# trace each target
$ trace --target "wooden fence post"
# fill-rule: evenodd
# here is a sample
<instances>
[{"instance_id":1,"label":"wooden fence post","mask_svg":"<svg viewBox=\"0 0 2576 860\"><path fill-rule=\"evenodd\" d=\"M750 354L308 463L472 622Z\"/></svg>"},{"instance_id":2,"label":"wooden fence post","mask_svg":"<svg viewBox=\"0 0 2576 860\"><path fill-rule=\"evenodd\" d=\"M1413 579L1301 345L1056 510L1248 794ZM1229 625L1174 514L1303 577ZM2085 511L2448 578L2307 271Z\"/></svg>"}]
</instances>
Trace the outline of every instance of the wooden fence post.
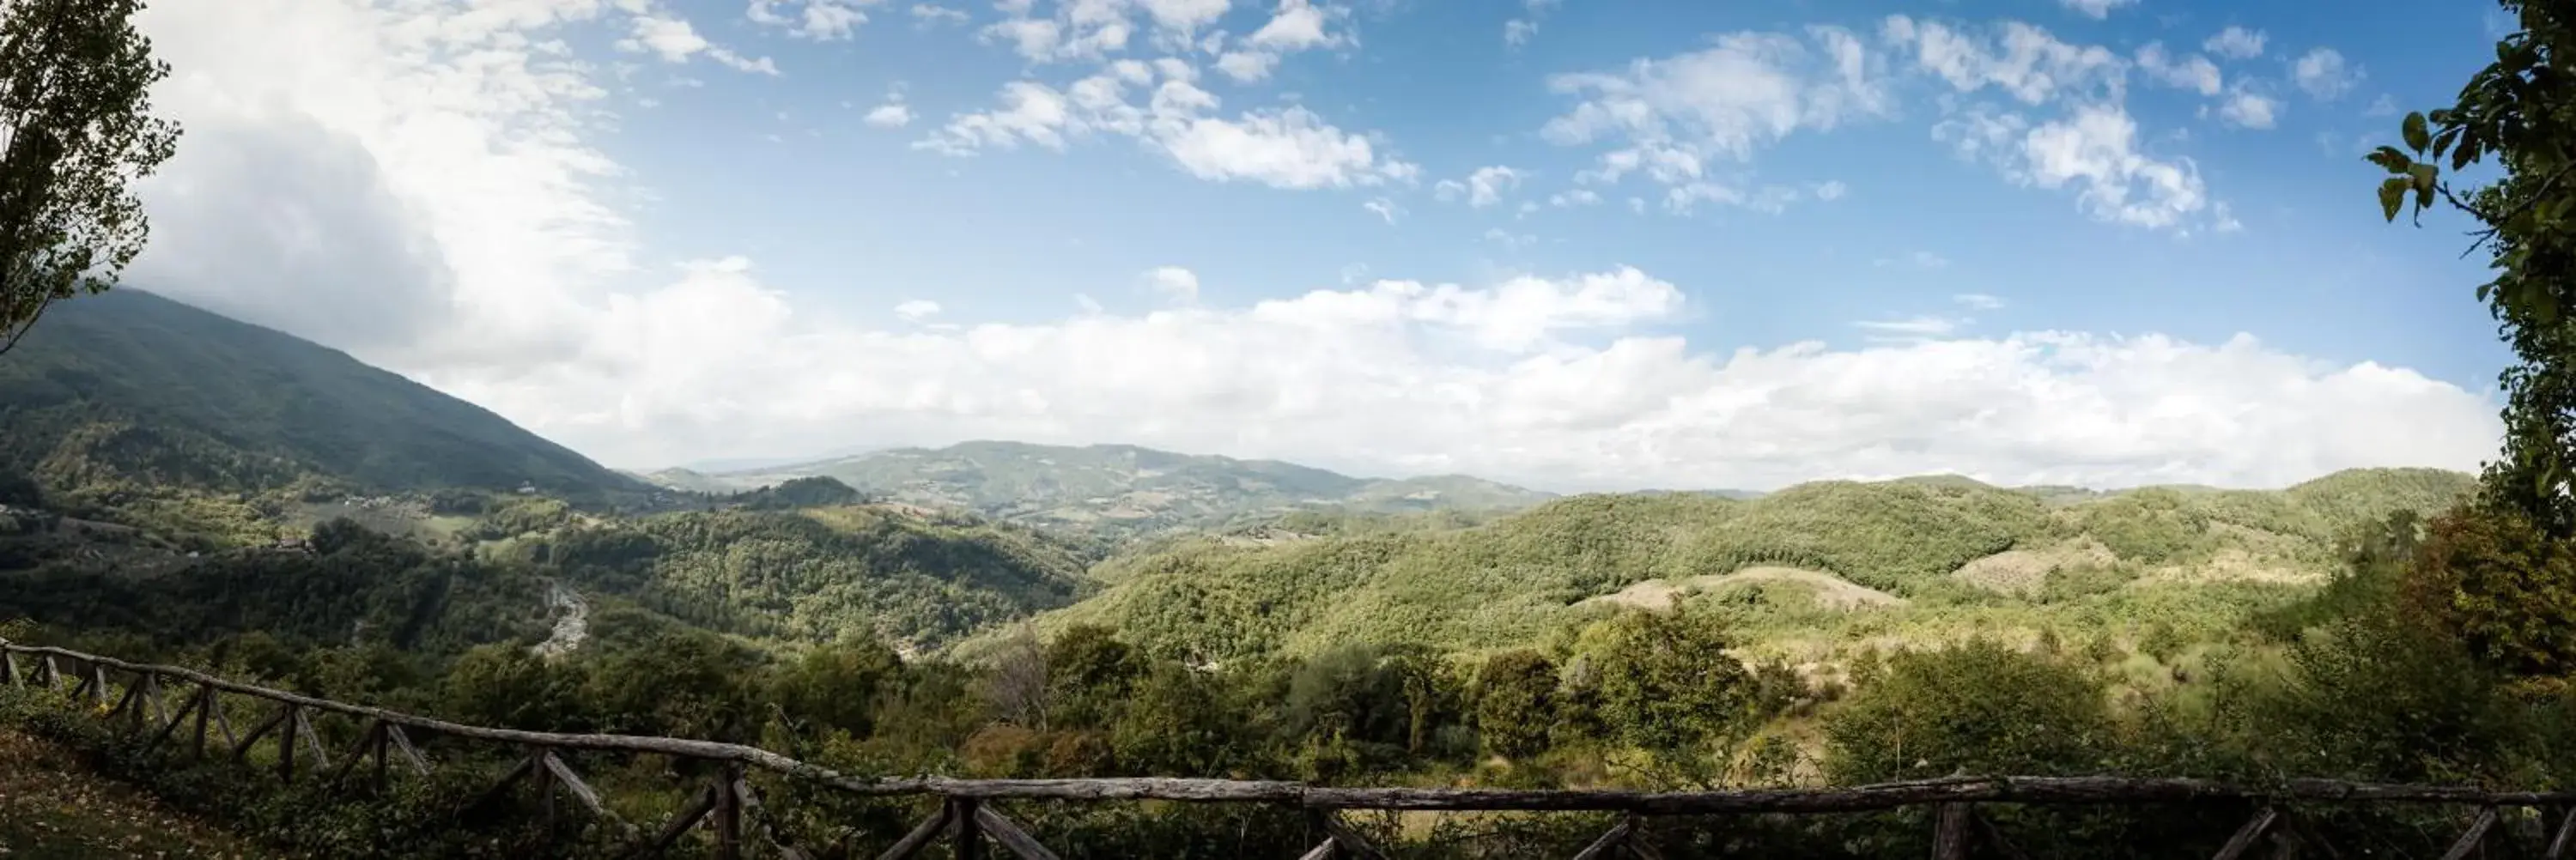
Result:
<instances>
[{"instance_id":1,"label":"wooden fence post","mask_svg":"<svg viewBox=\"0 0 2576 860\"><path fill-rule=\"evenodd\" d=\"M277 736L278 750L277 770L282 781L292 783L295 778L295 748L301 721L301 706L290 703L284 705Z\"/></svg>"},{"instance_id":2,"label":"wooden fence post","mask_svg":"<svg viewBox=\"0 0 2576 860\"><path fill-rule=\"evenodd\" d=\"M736 792L735 784L742 770L738 762L724 762L714 786L715 805L712 811L717 842L716 853L719 860L738 860L741 856L741 799Z\"/></svg>"},{"instance_id":3,"label":"wooden fence post","mask_svg":"<svg viewBox=\"0 0 2576 860\"><path fill-rule=\"evenodd\" d=\"M956 860L985 860L986 854L982 830L976 818L981 808L980 800L973 798L952 798L947 801L953 828L953 846Z\"/></svg>"}]
</instances>

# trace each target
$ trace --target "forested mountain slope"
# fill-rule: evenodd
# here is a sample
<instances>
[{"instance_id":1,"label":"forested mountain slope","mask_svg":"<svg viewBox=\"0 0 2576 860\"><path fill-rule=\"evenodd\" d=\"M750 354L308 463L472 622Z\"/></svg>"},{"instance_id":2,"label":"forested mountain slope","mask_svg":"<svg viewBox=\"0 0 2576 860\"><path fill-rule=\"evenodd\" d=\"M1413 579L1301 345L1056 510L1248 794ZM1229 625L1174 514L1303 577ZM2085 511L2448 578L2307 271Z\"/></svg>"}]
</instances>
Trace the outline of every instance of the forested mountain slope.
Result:
<instances>
[{"instance_id":1,"label":"forested mountain slope","mask_svg":"<svg viewBox=\"0 0 2576 860\"><path fill-rule=\"evenodd\" d=\"M296 491L352 493L456 488L511 492L523 486L547 495L593 502L649 492L650 487L515 426L493 413L316 344L136 290L123 289L60 304L0 364L0 475L29 478L56 507L111 509L175 531L235 532L267 495ZM26 503L24 484L8 496Z\"/></svg>"}]
</instances>

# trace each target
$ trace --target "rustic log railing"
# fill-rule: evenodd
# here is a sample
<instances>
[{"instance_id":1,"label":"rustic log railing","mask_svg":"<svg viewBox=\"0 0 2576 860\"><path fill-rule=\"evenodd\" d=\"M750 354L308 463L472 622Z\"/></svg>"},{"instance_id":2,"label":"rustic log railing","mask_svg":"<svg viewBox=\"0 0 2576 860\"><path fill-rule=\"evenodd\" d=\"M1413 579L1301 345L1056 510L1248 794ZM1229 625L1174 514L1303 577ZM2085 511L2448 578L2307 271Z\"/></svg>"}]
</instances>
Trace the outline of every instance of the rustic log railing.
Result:
<instances>
[{"instance_id":1,"label":"rustic log railing","mask_svg":"<svg viewBox=\"0 0 2576 860\"><path fill-rule=\"evenodd\" d=\"M467 725L260 687L178 667L136 663L54 647L0 642L0 684L62 691L137 737L148 730L147 751L186 733L186 753L243 760L268 740L279 778L292 782L307 770L337 783L364 761L380 786L395 763L415 775L430 775L433 765L414 743L413 734L488 742L513 748L515 763L472 806L495 800L523 781L534 782L550 822L556 797L567 796L617 832L634 857L658 855L701 826L712 832L716 857L735 860L754 845L745 824L791 860L840 858L848 846L808 851L768 825L746 771L760 769L794 782L861 796L933 796L943 801L935 812L877 856L882 860L910 858L944 837L960 860L985 860L990 842L1025 860L1055 860L1057 855L987 802L1001 800L1109 801L1126 800L1262 804L1303 809L1323 839L1300 859L1388 856L1337 815L1350 810L1580 812L1624 813L1623 819L1575 855L1576 860L1624 857L1661 860L1647 836L1646 820L1655 816L1858 813L1933 806L1935 860L1965 860L1977 843L1999 856L2025 857L1976 806L1980 804L2105 805L2230 802L2251 805L2255 813L2220 847L2215 860L2241 859L2266 839L2340 856L2300 807L2344 803L2456 804L2480 810L2442 857L2463 860L2478 853L2507 810L2534 810L2543 816L2546 860L2576 859L2576 792L2493 791L2480 788L2304 779L2257 787L2186 778L2068 777L1966 777L1834 788L1688 792L1321 787L1291 782L1177 778L1024 779L858 778L752 746L680 738L535 732ZM621 820L559 754L571 751L653 754L713 763L720 773L668 820L649 830ZM357 741L334 759L310 720L313 714L338 714L362 721ZM247 732L235 733L220 694L248 697L272 706ZM174 711L169 705L171 686L193 686Z\"/></svg>"}]
</instances>

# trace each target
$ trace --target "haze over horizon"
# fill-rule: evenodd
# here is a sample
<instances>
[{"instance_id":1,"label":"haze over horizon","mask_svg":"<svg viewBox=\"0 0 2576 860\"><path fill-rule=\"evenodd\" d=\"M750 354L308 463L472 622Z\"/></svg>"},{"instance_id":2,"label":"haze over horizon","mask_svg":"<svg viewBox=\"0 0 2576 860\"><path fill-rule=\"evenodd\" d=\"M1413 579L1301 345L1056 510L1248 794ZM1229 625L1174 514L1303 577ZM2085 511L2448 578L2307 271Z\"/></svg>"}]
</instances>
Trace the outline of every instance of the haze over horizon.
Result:
<instances>
[{"instance_id":1,"label":"haze over horizon","mask_svg":"<svg viewBox=\"0 0 2576 860\"><path fill-rule=\"evenodd\" d=\"M1287 461L1293 465L1325 469L1363 480L1398 480L1443 477L1465 477L1498 482L1554 494L1650 492L1773 492L1803 483L1840 480L1867 482L1907 479L1961 477L2000 487L2074 486L2086 490L2112 492L2156 486L2203 486L2168 482L2113 486L2015 482L1994 480L1953 470L1938 469L1902 474L1827 474L1798 478L1766 486L1692 486L1602 483L1560 486L1516 483L1473 474L1450 472L1382 473L1337 469L1312 463ZM674 468L706 475L774 475L791 468L862 458L904 448L884 447L799 457L752 458L647 466L610 466L632 474L645 475ZM2339 469L2273 485L2208 485L2219 489L2278 490L2345 470ZM1016 442L1012 440L977 439L957 441L954 445ZM1205 452L1165 451L1176 455L1201 456ZM1085 445L1123 446L1128 443L1104 442ZM952 445L918 446L930 450L946 449ZM1264 460L1278 462L1275 458L1233 458L1240 460ZM2345 467L2350 468L2404 468L2408 467ZM2455 471L2475 472L2475 468Z\"/></svg>"},{"instance_id":2,"label":"haze over horizon","mask_svg":"<svg viewBox=\"0 0 2576 860\"><path fill-rule=\"evenodd\" d=\"M188 128L179 153L143 190L155 235L131 280L200 306L316 340L466 399L608 464L665 464L1001 438L1053 444L1116 443L1307 464L1357 475L1460 473L1537 488L1639 486L1764 489L1815 478L1954 472L2001 484L2282 486L2351 466L2477 467L2498 445L2494 375L2505 361L2454 223L2382 224L2359 155L2486 60L2493 9L2301 16L2302 6L2181 0L1844 4L1831 10L1562 0L1450 5L1404 0L1007 0L993 5L844 0L157 0L140 22L175 71L155 102Z\"/></svg>"}]
</instances>

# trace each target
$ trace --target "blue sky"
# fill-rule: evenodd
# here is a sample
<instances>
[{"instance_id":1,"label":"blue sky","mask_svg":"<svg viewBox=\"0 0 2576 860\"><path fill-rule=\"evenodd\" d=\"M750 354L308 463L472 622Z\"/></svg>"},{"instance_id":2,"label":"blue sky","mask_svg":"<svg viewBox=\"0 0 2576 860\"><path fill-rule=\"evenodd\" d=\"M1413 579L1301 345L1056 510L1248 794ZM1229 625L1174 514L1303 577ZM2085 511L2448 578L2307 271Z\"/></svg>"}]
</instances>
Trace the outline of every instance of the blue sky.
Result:
<instances>
[{"instance_id":1,"label":"blue sky","mask_svg":"<svg viewBox=\"0 0 2576 860\"><path fill-rule=\"evenodd\" d=\"M1045 319L1070 307L1069 284L1117 284L1152 266L1182 265L1199 273L1209 301L1242 302L1337 282L1350 267L1419 278L1472 280L1504 272L1584 270L1625 262L1686 283L1713 311L1683 326L1695 335L1760 346L1814 338L1855 345L1870 335L1853 320L1958 314L1948 296L1977 292L2008 298L2010 306L1979 315L1973 330L2157 331L2210 341L2244 330L2284 348L2331 360L2395 362L2462 385L2485 386L2505 358L2489 321L2466 292L2480 277L2456 231L2391 229L2376 218L2359 152L2395 128L2387 106L2433 107L2487 57L2484 9L2319 15L2307 6L2162 3L2117 6L2104 20L2052 3L1575 3L1545 8L1526 44L1506 45L1505 25L1532 15L1516 3L1381 3L1353 7L1357 47L1296 55L1258 86L1209 84L1234 106L1303 105L1423 169L1422 186L1283 191L1256 183L1200 181L1126 139L1075 140L1061 153L1029 148L957 158L911 148L953 113L991 109L996 81L1060 81L1094 71L1079 63L1035 64L959 25L923 27L888 8L846 42L776 44L740 15L710 23L709 35L760 45L789 72L778 78L702 73L707 86L655 92L608 147L668 198L645 222L660 244L700 256L748 249L779 284L810 285L862 314L923 296L978 319ZM1666 211L1652 185L1579 185L1601 147L1553 145L1540 131L1577 101L1549 90L1550 78L1705 49L1716 34L1837 25L1865 34L1890 14L1949 21L1971 31L2000 20L2024 21L2070 43L2208 56L2200 45L2228 25L2263 33L2263 56L2215 59L2224 78L2250 80L2280 103L2273 129L2247 129L2199 115L2213 98L2136 80L2126 103L2151 153L2190 161L2244 229L2184 237L2085 219L2067 192L2016 186L1930 139L1935 108L1900 104L1890 116L1763 147L1737 169L1759 184L1843 183L1846 197L1769 212L1704 204L1686 215ZM1499 206L1441 204L1432 186L1495 165L1529 173ZM2315 48L2336 51L2359 80L2336 99L2319 99L2296 86L2296 61ZM899 86L915 121L900 130L866 126L863 116ZM1610 205L1520 212L1520 204L1590 187ZM1247 5L1214 26L1255 30L1271 10ZM1112 307L1153 298L1095 287L1088 292ZM1021 254L983 254L995 232L1013 234ZM1383 198L1402 208L1393 226L1361 206ZM1626 208L1630 196L1655 204L1643 215ZM2409 39L2453 49L2410 51Z\"/></svg>"},{"instance_id":2,"label":"blue sky","mask_svg":"<svg viewBox=\"0 0 2576 860\"><path fill-rule=\"evenodd\" d=\"M993 438L1150 444L1387 473L1461 470L1561 488L1770 484L1952 470L2003 481L2281 483L2346 465L2473 465L2494 448L2492 377L2507 358L2471 291L2483 272L2450 219L2415 229L2381 222L2360 153L2391 136L2398 109L2434 107L2492 52L2494 9L2192 3L2183 0L1845 3L1091 0L926 4L881 0L500 0L383 6L352 0L162 0L146 23L180 72L160 96L192 135L150 194L158 240L139 282L340 347L472 400L619 466ZM344 46L316 57L269 57L230 38L268 27Z\"/></svg>"}]
</instances>

